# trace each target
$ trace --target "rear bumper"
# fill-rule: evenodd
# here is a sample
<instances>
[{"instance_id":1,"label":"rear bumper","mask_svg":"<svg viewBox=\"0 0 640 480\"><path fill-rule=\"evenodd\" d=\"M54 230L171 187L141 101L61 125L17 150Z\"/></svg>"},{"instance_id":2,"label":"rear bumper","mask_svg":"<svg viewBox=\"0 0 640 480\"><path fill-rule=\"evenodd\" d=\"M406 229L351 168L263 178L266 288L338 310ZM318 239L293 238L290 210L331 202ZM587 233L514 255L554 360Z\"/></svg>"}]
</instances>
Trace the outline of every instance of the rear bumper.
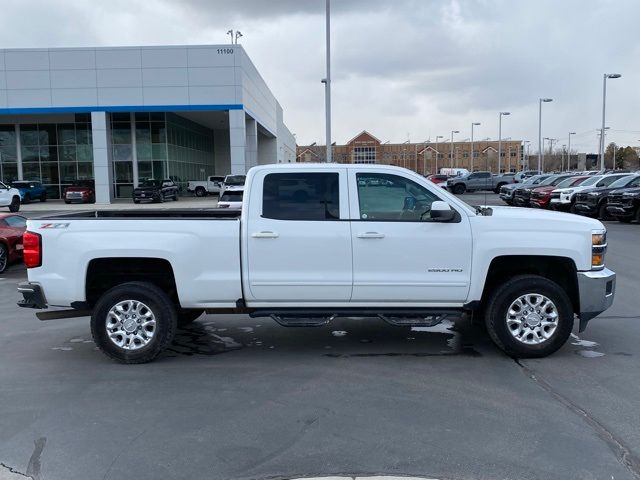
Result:
<instances>
[{"instance_id":1,"label":"rear bumper","mask_svg":"<svg viewBox=\"0 0 640 480\"><path fill-rule=\"evenodd\" d=\"M38 309L44 309L48 307L44 293L40 285L35 283L27 282L18 283L18 292L22 294L24 300L21 300L16 304L20 307Z\"/></svg>"},{"instance_id":2,"label":"rear bumper","mask_svg":"<svg viewBox=\"0 0 640 480\"><path fill-rule=\"evenodd\" d=\"M615 294L616 273L606 268L602 270L596 271L577 272L580 304L579 307L580 326L579 331L583 331L586 328L588 321L610 308L613 303Z\"/></svg>"}]
</instances>

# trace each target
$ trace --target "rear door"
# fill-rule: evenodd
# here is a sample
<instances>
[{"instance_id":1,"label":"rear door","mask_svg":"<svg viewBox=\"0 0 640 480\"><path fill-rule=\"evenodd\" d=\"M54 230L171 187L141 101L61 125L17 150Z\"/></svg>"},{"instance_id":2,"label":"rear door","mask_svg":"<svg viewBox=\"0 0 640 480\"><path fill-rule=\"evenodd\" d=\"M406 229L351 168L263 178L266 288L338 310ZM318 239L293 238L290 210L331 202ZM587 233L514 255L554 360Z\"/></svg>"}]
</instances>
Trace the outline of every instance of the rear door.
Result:
<instances>
[{"instance_id":1,"label":"rear door","mask_svg":"<svg viewBox=\"0 0 640 480\"><path fill-rule=\"evenodd\" d=\"M310 170L259 170L253 178L247 209L247 232L243 233L246 243L247 266L245 270L248 286L245 296L250 300L261 303L295 303L348 302L351 296L352 284L352 252L350 223L348 219L348 200L346 170L342 168Z\"/></svg>"}]
</instances>

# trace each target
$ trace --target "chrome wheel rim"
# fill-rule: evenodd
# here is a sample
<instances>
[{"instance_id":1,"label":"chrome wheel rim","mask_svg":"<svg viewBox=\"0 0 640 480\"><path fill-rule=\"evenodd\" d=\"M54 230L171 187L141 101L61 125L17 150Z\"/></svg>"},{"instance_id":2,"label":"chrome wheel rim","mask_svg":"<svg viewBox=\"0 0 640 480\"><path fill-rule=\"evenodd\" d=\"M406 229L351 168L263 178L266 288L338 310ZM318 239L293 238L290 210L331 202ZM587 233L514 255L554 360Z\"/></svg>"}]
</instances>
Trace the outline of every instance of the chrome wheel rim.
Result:
<instances>
[{"instance_id":1,"label":"chrome wheel rim","mask_svg":"<svg viewBox=\"0 0 640 480\"><path fill-rule=\"evenodd\" d=\"M124 300L113 306L108 312L105 324L108 336L112 343L121 348L127 350L136 350L144 347L150 343L156 331L156 319L152 310L145 304L136 300Z\"/></svg>"},{"instance_id":2,"label":"chrome wheel rim","mask_svg":"<svg viewBox=\"0 0 640 480\"><path fill-rule=\"evenodd\" d=\"M536 345L541 344L549 340L554 334L557 329L559 316L556 305L546 296L536 293L528 293L520 296L512 302L507 311L506 320L508 329L511 335L519 342L528 345Z\"/></svg>"}]
</instances>

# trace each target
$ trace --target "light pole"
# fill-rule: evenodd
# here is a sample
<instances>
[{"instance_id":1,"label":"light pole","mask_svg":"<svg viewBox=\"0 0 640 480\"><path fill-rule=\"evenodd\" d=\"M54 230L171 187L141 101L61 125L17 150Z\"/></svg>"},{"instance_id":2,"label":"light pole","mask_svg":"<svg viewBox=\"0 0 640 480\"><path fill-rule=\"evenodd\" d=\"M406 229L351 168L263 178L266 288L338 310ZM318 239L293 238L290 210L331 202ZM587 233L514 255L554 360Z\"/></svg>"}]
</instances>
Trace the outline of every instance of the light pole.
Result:
<instances>
[{"instance_id":1,"label":"light pole","mask_svg":"<svg viewBox=\"0 0 640 480\"><path fill-rule=\"evenodd\" d=\"M238 38L239 38L243 36L241 32L240 31L236 31L235 34L235 44L238 44Z\"/></svg>"},{"instance_id":2,"label":"light pole","mask_svg":"<svg viewBox=\"0 0 640 480\"><path fill-rule=\"evenodd\" d=\"M571 162L571 136L576 134L576 132L569 132L568 137L568 144L567 163L567 170L570 170Z\"/></svg>"},{"instance_id":3,"label":"light pole","mask_svg":"<svg viewBox=\"0 0 640 480\"><path fill-rule=\"evenodd\" d=\"M470 171L473 172L474 152L474 126L479 126L481 122L472 122L471 125L471 152L470 167Z\"/></svg>"},{"instance_id":4,"label":"light pole","mask_svg":"<svg viewBox=\"0 0 640 480\"><path fill-rule=\"evenodd\" d=\"M600 140L601 146L600 153L601 155L600 160L601 166L600 164L601 170L604 170L604 135L605 123L606 101L606 89L607 79L613 79L620 78L622 74L606 74L606 72L603 76L603 94L602 117L602 134Z\"/></svg>"},{"instance_id":5,"label":"light pole","mask_svg":"<svg viewBox=\"0 0 640 480\"><path fill-rule=\"evenodd\" d=\"M527 170L531 169L529 167L529 153L530 141L524 139L523 144L522 153L523 157L522 162L522 170L525 170L525 163Z\"/></svg>"},{"instance_id":6,"label":"light pole","mask_svg":"<svg viewBox=\"0 0 640 480\"><path fill-rule=\"evenodd\" d=\"M233 29L229 30L228 30L226 34L230 36L231 42L231 44L234 44L234 33Z\"/></svg>"},{"instance_id":7,"label":"light pole","mask_svg":"<svg viewBox=\"0 0 640 480\"><path fill-rule=\"evenodd\" d=\"M548 103L554 100L550 98L539 98L539 129L538 134L539 144L538 165L538 169L539 173L543 173L542 168L543 170L543 164L544 154L542 142L542 134L541 130L542 126L542 103Z\"/></svg>"},{"instance_id":8,"label":"light pole","mask_svg":"<svg viewBox=\"0 0 640 480\"><path fill-rule=\"evenodd\" d=\"M564 166L564 159L566 151L566 144L564 144L562 145L561 164L561 172L563 172L565 171Z\"/></svg>"},{"instance_id":9,"label":"light pole","mask_svg":"<svg viewBox=\"0 0 640 480\"><path fill-rule=\"evenodd\" d=\"M510 115L510 112L499 112L499 128L498 149L498 169L497 173L500 174L501 172L501 140L502 142L501 129L502 117L505 116Z\"/></svg>"},{"instance_id":10,"label":"light pole","mask_svg":"<svg viewBox=\"0 0 640 480\"><path fill-rule=\"evenodd\" d=\"M453 135L456 133L461 133L457 130L452 130L451 133L450 155L450 162L451 168L453 168L454 162L454 152L453 139Z\"/></svg>"},{"instance_id":11,"label":"light pole","mask_svg":"<svg viewBox=\"0 0 640 480\"><path fill-rule=\"evenodd\" d=\"M439 136L439 135L434 138L436 138L435 143L435 163L434 174L437 174L438 172L438 140L444 138L443 136Z\"/></svg>"},{"instance_id":12,"label":"light pole","mask_svg":"<svg viewBox=\"0 0 640 480\"><path fill-rule=\"evenodd\" d=\"M330 0L326 0L326 74L325 78L321 80L325 87L325 106L326 128L326 162L331 164L332 160L331 131L331 81L330 58Z\"/></svg>"}]
</instances>

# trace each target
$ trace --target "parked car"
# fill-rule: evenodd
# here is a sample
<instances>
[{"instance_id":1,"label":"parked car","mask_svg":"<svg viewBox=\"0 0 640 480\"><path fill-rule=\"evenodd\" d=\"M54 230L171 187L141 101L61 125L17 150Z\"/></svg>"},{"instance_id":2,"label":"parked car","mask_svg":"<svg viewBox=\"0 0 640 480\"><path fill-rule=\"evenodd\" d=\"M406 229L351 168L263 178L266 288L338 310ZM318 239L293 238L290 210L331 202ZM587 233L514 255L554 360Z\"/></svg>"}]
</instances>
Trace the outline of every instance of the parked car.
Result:
<instances>
[{"instance_id":1,"label":"parked car","mask_svg":"<svg viewBox=\"0 0 640 480\"><path fill-rule=\"evenodd\" d=\"M447 175L439 174L433 174L426 177L428 180L442 187L446 188L446 183L449 177Z\"/></svg>"},{"instance_id":2,"label":"parked car","mask_svg":"<svg viewBox=\"0 0 640 480\"><path fill-rule=\"evenodd\" d=\"M142 182L139 187L134 189L132 195L134 203L139 203L143 201L149 200L156 203L161 203L169 199L178 200L178 187L171 179L158 180L150 179Z\"/></svg>"},{"instance_id":3,"label":"parked car","mask_svg":"<svg viewBox=\"0 0 640 480\"><path fill-rule=\"evenodd\" d=\"M226 190L221 196L216 207L223 208L235 209L237 210L242 208L242 203L244 191L242 190Z\"/></svg>"},{"instance_id":4,"label":"parked car","mask_svg":"<svg viewBox=\"0 0 640 480\"><path fill-rule=\"evenodd\" d=\"M495 207L472 207L413 171L386 165L338 164L284 164L253 167L248 175L242 212L227 210L152 211L142 218L138 210L75 212L29 220L24 238L24 257L29 281L18 285L22 307L45 309L50 305L64 308L35 314L41 319L91 316L92 337L100 349L112 359L129 364L149 362L171 345L178 325L186 325L203 314L239 313L271 318L286 326L320 326L337 316L377 316L395 326L429 326L476 311L496 345L513 357L542 357L555 352L570 338L576 314L581 332L592 318L613 305L616 274L605 268L606 230L600 221L573 215ZM292 195L279 187L284 181L306 185L306 195Z\"/></svg>"},{"instance_id":5,"label":"parked car","mask_svg":"<svg viewBox=\"0 0 640 480\"><path fill-rule=\"evenodd\" d=\"M461 194L478 190L491 190L497 193L502 186L510 183L514 183L513 177L498 175L494 175L490 172L486 171L479 171L447 179L447 189L456 194Z\"/></svg>"},{"instance_id":6,"label":"parked car","mask_svg":"<svg viewBox=\"0 0 640 480\"><path fill-rule=\"evenodd\" d=\"M22 216L9 213L10 214L0 214L0 273L3 273L9 265L22 260L23 250L22 238L26 228L26 218Z\"/></svg>"},{"instance_id":7,"label":"parked car","mask_svg":"<svg viewBox=\"0 0 640 480\"><path fill-rule=\"evenodd\" d=\"M608 194L607 205L607 212L614 218L621 222L626 223L630 222L635 219L640 224L640 186L635 185L622 189L614 190Z\"/></svg>"},{"instance_id":8,"label":"parked car","mask_svg":"<svg viewBox=\"0 0 640 480\"><path fill-rule=\"evenodd\" d=\"M514 195L517 188L523 187L527 187L539 185L547 178L550 176L548 175L537 175L530 177L526 178L523 182L519 183L515 183L504 185L501 187L499 195L502 200L509 205L513 205L514 199Z\"/></svg>"},{"instance_id":9,"label":"parked car","mask_svg":"<svg viewBox=\"0 0 640 480\"><path fill-rule=\"evenodd\" d=\"M209 176L207 180L203 181L189 181L187 185L187 191L194 194L199 197L203 197L209 194L220 194L223 182L225 177L221 176Z\"/></svg>"},{"instance_id":10,"label":"parked car","mask_svg":"<svg viewBox=\"0 0 640 480\"><path fill-rule=\"evenodd\" d=\"M575 206L575 212L585 216L594 217L606 220L612 218L607 211L608 194L615 190L632 187L640 186L640 175L632 174L627 174L618 179L606 187L594 188L586 190L576 195Z\"/></svg>"},{"instance_id":11,"label":"parked car","mask_svg":"<svg viewBox=\"0 0 640 480\"><path fill-rule=\"evenodd\" d=\"M19 190L11 187L1 182L0 183L0 207L8 207L10 212L14 213L20 211L21 201L21 196Z\"/></svg>"},{"instance_id":12,"label":"parked car","mask_svg":"<svg viewBox=\"0 0 640 480\"><path fill-rule=\"evenodd\" d=\"M537 185L523 185L519 187L514 191L513 204L520 207L531 207L531 197L532 193L536 188L547 187L551 186L555 188L562 181L572 176L571 174L559 175L555 174L548 177Z\"/></svg>"},{"instance_id":13,"label":"parked car","mask_svg":"<svg viewBox=\"0 0 640 480\"><path fill-rule=\"evenodd\" d=\"M522 183L527 179L534 176L540 175L540 172L537 170L528 170L524 171L521 171L516 174L514 178L515 182L518 183Z\"/></svg>"},{"instance_id":14,"label":"parked car","mask_svg":"<svg viewBox=\"0 0 640 480\"><path fill-rule=\"evenodd\" d=\"M221 188L221 194L228 190L243 190L245 185L246 177L245 175L227 175L224 179L223 184Z\"/></svg>"},{"instance_id":15,"label":"parked car","mask_svg":"<svg viewBox=\"0 0 640 480\"><path fill-rule=\"evenodd\" d=\"M77 180L70 186L65 188L63 192L64 203L69 204L73 202L86 203L95 203L96 200L95 195L95 182L92 180Z\"/></svg>"},{"instance_id":16,"label":"parked car","mask_svg":"<svg viewBox=\"0 0 640 480\"><path fill-rule=\"evenodd\" d=\"M609 185L626 174L610 174L608 175L592 175L579 185L566 188L558 188L552 192L550 205L552 209L563 211L569 211L575 214L575 200L577 194L587 189L605 187ZM579 175L584 176L584 172Z\"/></svg>"},{"instance_id":17,"label":"parked car","mask_svg":"<svg viewBox=\"0 0 640 480\"><path fill-rule=\"evenodd\" d=\"M542 186L534 189L531 194L530 203L532 207L546 209L551 208L551 199L557 188L562 189L580 185L580 184L588 179L588 176L569 176L569 177L557 184L557 186Z\"/></svg>"},{"instance_id":18,"label":"parked car","mask_svg":"<svg viewBox=\"0 0 640 480\"><path fill-rule=\"evenodd\" d=\"M12 182L11 186L20 192L21 202L23 204L29 204L33 200L38 200L44 203L47 199L47 194L46 189L39 181L16 181Z\"/></svg>"}]
</instances>

